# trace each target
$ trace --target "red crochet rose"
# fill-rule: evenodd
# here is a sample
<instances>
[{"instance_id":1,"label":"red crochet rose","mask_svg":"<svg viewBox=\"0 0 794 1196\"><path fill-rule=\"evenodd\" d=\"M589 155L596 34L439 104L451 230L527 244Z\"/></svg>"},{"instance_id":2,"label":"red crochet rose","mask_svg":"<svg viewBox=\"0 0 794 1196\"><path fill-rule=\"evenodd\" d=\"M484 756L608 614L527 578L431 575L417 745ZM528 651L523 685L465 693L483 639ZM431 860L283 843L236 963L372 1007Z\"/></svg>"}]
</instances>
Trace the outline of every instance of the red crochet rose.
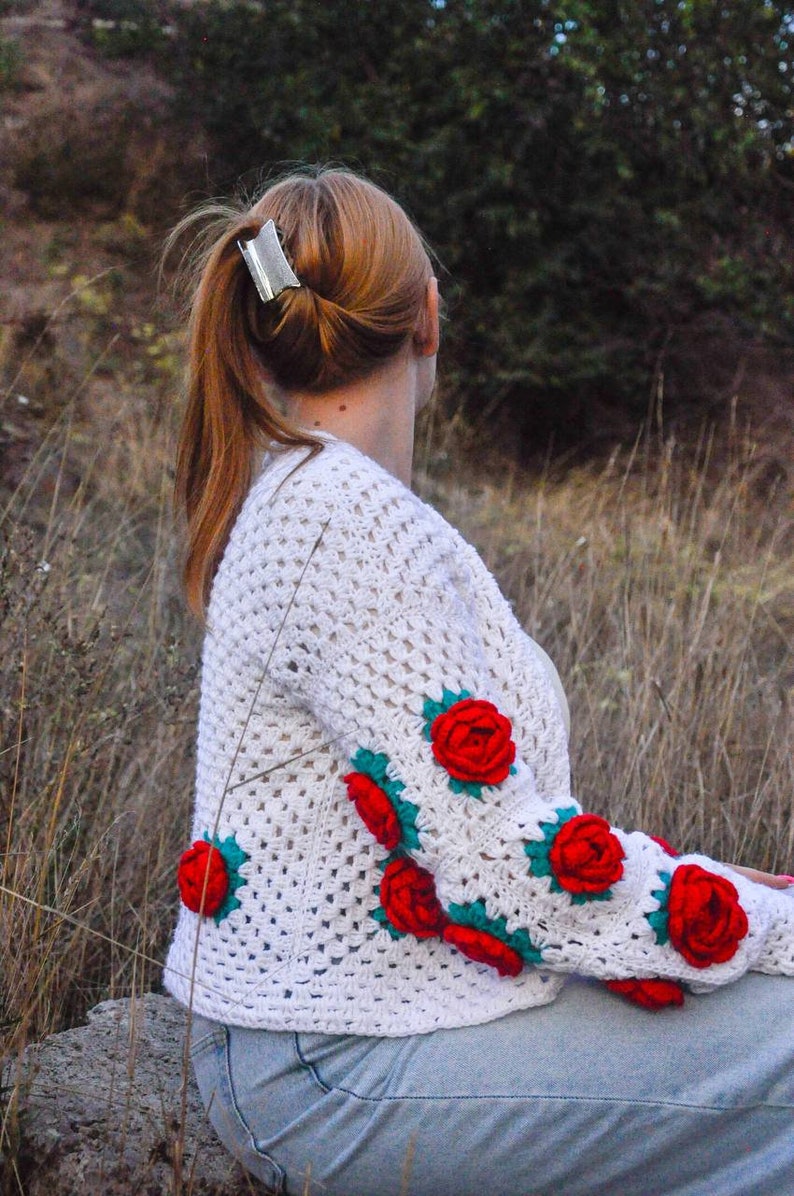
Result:
<instances>
[{"instance_id":1,"label":"red crochet rose","mask_svg":"<svg viewBox=\"0 0 794 1196\"><path fill-rule=\"evenodd\" d=\"M347 786L349 797L363 821L378 842L390 852L399 844L402 834L399 819L391 802L384 790L365 773L353 772L343 778Z\"/></svg>"},{"instance_id":2,"label":"red crochet rose","mask_svg":"<svg viewBox=\"0 0 794 1196\"><path fill-rule=\"evenodd\" d=\"M666 839L660 836L653 835L649 835L650 839L655 842L671 857L676 858L679 854L670 844Z\"/></svg>"},{"instance_id":3,"label":"red crochet rose","mask_svg":"<svg viewBox=\"0 0 794 1196\"><path fill-rule=\"evenodd\" d=\"M219 850L203 840L198 840L182 854L178 867L177 880L182 902L190 910L211 918L223 905L229 887L229 879L226 864Z\"/></svg>"},{"instance_id":4,"label":"red crochet rose","mask_svg":"<svg viewBox=\"0 0 794 1196\"><path fill-rule=\"evenodd\" d=\"M549 862L559 885L569 893L601 893L622 877L624 852L619 840L612 832L608 821L596 815L583 814L575 816L564 822L556 834L549 852Z\"/></svg>"},{"instance_id":5,"label":"red crochet rose","mask_svg":"<svg viewBox=\"0 0 794 1196\"><path fill-rule=\"evenodd\" d=\"M381 904L392 926L399 932L422 938L428 938L440 935L447 920L436 894L433 876L408 858L401 857L390 862L384 871L380 886L380 896Z\"/></svg>"},{"instance_id":6,"label":"red crochet rose","mask_svg":"<svg viewBox=\"0 0 794 1196\"><path fill-rule=\"evenodd\" d=\"M684 1005L684 993L682 988L676 981L657 979L627 979L625 980L612 980L604 982L607 988L628 1000L646 1009L655 1011L667 1007Z\"/></svg>"},{"instance_id":7,"label":"red crochet rose","mask_svg":"<svg viewBox=\"0 0 794 1196\"><path fill-rule=\"evenodd\" d=\"M728 879L709 872L695 864L685 864L676 868L671 881L668 902L668 932L671 944L693 967L702 968L731 959L737 951L740 942L748 932L748 922L746 914L739 902L737 890Z\"/></svg>"},{"instance_id":8,"label":"red crochet rose","mask_svg":"<svg viewBox=\"0 0 794 1196\"><path fill-rule=\"evenodd\" d=\"M452 777L460 781L491 785L499 784L507 777L516 755L516 747L511 737L512 727L510 720L501 714L493 703L485 700L467 698L454 703L450 708L437 716L430 727L433 755Z\"/></svg>"},{"instance_id":9,"label":"red crochet rose","mask_svg":"<svg viewBox=\"0 0 794 1196\"><path fill-rule=\"evenodd\" d=\"M458 949L464 955L477 962L486 964L495 968L501 976L517 976L522 971L524 962L519 953L492 934L476 928L450 923L445 928L442 936L444 941Z\"/></svg>"}]
</instances>

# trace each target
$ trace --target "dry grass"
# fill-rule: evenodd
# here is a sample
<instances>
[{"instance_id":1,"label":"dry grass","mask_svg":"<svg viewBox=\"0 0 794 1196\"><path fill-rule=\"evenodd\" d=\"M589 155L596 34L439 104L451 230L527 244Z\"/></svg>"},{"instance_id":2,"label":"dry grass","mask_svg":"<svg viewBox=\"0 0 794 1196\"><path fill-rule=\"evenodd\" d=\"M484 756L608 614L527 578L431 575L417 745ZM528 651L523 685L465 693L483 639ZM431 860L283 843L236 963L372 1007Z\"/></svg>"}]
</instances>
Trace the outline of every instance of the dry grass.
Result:
<instances>
[{"instance_id":1,"label":"dry grass","mask_svg":"<svg viewBox=\"0 0 794 1196\"><path fill-rule=\"evenodd\" d=\"M181 612L170 506L171 408L163 399L176 385L171 359L165 371L131 375L128 361L101 384L116 396L109 410L71 399L47 432L2 506L0 705L0 923L0 1053L17 1050L28 1040L76 1023L97 1000L154 988L175 912L174 867L188 835L198 637ZM715 470L706 444L696 453L649 441L597 468L580 469L562 478L520 479L516 469L459 484L462 468L453 448L426 445L420 487L479 547L505 587L522 621L557 661L572 704L575 787L584 802L619 822L665 835L681 848L699 848L736 862L789 870L794 857L792 715L794 599L794 530L790 496L759 491L752 449L736 434L720 471ZM161 333L150 328L140 351L162 343Z\"/></svg>"},{"instance_id":2,"label":"dry grass","mask_svg":"<svg viewBox=\"0 0 794 1196\"><path fill-rule=\"evenodd\" d=\"M158 375L132 380L120 372L113 387L114 409L99 414L76 392L28 461L18 486L0 500L0 609L2 621L0 664L0 840L2 844L0 970L0 1051L76 1022L98 1000L156 986L163 943L173 912L173 854L188 833L195 706L196 633L184 623L179 595L170 504L171 430L158 392L170 382ZM18 400L15 388L6 395L6 408Z\"/></svg>"}]
</instances>

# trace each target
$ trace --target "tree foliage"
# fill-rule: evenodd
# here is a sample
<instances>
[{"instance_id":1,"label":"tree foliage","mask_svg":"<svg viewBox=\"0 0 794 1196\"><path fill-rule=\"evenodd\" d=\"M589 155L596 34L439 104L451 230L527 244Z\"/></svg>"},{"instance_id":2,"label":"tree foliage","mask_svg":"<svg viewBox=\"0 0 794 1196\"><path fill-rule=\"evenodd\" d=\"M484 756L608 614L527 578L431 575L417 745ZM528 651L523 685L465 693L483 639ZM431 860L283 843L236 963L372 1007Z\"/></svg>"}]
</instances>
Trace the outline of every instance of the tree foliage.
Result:
<instances>
[{"instance_id":1,"label":"tree foliage","mask_svg":"<svg viewBox=\"0 0 794 1196\"><path fill-rule=\"evenodd\" d=\"M777 0L327 0L269 0L259 5L210 0L179 11L167 61L184 112L201 121L215 138L217 186L241 174L253 185L257 175L299 161L341 161L365 171L403 201L438 252L451 318L445 350L446 372L473 412L499 409L537 434L571 425L586 433L588 414L610 403L644 411L652 377L663 361L674 371L677 351L694 328L704 345L794 341L794 304L791 296L792 100L791 13Z\"/></svg>"}]
</instances>

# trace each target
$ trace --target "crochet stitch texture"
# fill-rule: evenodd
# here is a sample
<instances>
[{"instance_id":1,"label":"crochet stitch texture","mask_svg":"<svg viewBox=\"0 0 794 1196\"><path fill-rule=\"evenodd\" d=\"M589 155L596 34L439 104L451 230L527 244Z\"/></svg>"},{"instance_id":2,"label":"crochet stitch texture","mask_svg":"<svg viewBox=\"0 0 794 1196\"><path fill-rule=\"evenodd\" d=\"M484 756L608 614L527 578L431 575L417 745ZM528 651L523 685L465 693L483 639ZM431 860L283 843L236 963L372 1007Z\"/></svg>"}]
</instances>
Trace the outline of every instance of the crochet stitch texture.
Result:
<instances>
[{"instance_id":1,"label":"crochet stitch texture","mask_svg":"<svg viewBox=\"0 0 794 1196\"><path fill-rule=\"evenodd\" d=\"M673 858L652 838L583 818L571 797L565 717L552 675L475 551L437 513L355 448L330 437L319 455L303 462L304 450L270 454L238 517L213 586L203 658L195 807L191 840L233 841L244 855L235 907L216 920L182 907L166 966L165 985L176 998L211 1019L242 1026L399 1036L483 1022L554 999L567 971L613 980L659 978L705 992L751 969L794 975L794 901L699 855ZM392 932L379 895L387 868L391 909L399 874L402 925L418 925L423 900L428 934ZM676 869L695 865L730 884L709 883L696 868L697 888L675 885ZM682 933L661 934L671 894ZM428 737L428 712L440 711L435 747ZM697 943L697 968L675 946ZM452 784L463 760L476 780ZM496 736L497 763L488 765L489 736Z\"/></svg>"}]
</instances>

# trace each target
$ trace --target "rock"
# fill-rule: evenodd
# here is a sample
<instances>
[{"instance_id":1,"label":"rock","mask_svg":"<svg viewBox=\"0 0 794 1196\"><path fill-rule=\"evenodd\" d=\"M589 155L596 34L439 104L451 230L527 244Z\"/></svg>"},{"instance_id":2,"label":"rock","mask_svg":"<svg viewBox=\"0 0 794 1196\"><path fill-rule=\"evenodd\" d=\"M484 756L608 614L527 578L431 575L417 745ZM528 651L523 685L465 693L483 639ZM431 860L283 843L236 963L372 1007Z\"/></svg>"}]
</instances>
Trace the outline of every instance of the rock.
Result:
<instances>
[{"instance_id":1,"label":"rock","mask_svg":"<svg viewBox=\"0 0 794 1196\"><path fill-rule=\"evenodd\" d=\"M60 1033L28 1047L18 1068L6 1062L0 1083L5 1098L12 1091L7 1129L14 1144L15 1168L27 1196L73 1196L78 1192L91 1196L243 1196L267 1191L226 1154L207 1119L193 1076L188 1068L183 1118L182 1084L186 1017L184 1009L168 997L149 994L138 1000L108 1000L89 1011L89 1025Z\"/></svg>"}]
</instances>

